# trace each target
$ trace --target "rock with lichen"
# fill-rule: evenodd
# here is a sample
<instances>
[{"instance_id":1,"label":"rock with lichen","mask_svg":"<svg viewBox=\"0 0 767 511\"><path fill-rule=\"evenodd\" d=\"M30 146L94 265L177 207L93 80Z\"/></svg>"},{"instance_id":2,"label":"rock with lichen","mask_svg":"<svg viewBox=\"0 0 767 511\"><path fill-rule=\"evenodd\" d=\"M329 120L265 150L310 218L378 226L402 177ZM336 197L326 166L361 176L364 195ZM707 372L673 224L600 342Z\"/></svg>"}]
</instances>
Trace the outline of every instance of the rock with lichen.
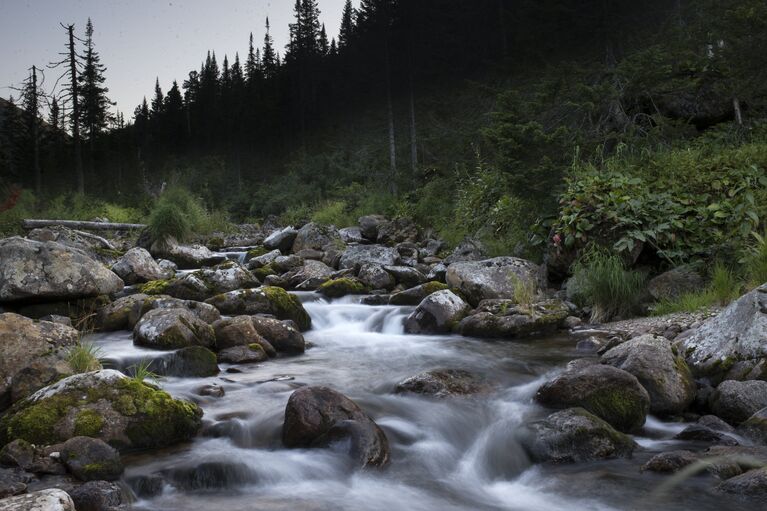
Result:
<instances>
[{"instance_id":1,"label":"rock with lichen","mask_svg":"<svg viewBox=\"0 0 767 511\"><path fill-rule=\"evenodd\" d=\"M235 290L212 297L204 302L217 308L224 315L245 315L268 314L284 320L290 319L294 321L303 332L311 327L311 319L297 296L289 293L281 288L273 286L264 286L257 288Z\"/></svg>"}]
</instances>

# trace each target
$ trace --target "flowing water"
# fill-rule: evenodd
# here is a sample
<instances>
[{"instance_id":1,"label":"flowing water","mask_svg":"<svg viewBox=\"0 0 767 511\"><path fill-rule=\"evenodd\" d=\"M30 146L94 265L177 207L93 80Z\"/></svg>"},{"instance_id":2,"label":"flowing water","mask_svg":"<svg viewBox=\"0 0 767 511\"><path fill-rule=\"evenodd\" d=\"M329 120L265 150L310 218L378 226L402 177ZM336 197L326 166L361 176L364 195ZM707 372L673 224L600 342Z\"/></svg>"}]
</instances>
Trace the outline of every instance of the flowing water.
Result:
<instances>
[{"instance_id":1,"label":"flowing water","mask_svg":"<svg viewBox=\"0 0 767 511\"><path fill-rule=\"evenodd\" d=\"M638 441L642 447L632 459L572 465L531 465L517 439L521 423L547 414L530 400L538 386L576 356L572 340L562 337L512 342L479 340L450 335L418 336L403 335L402 321L413 308L363 305L349 298L329 303L311 293L299 294L312 318L314 328L305 335L312 346L303 356L278 358L261 364L237 366L234 373L226 364L217 378L165 378L160 385L174 395L198 402L205 411L203 433L191 443L163 451L127 457L126 481L143 475L162 474L166 482L161 495L135 502L136 509L201 511L290 510L440 511L459 510L715 510L732 509L732 503L712 490L716 483L707 476L689 479L663 495L656 491L668 477L638 471L642 463L655 453L685 445L668 439L683 428L684 424L666 424L651 418ZM279 441L285 406L290 394L301 385L326 385L354 399L386 431L391 447L391 463L383 469L355 470L342 453L326 449L285 449ZM485 378L495 390L476 397L440 399L392 394L396 383L419 372L440 368L465 369ZM95 336L95 341L115 366L124 367L158 353L133 347L129 331ZM211 384L223 386L225 397L199 397L199 388ZM742 502L738 509L750 509Z\"/></svg>"}]
</instances>

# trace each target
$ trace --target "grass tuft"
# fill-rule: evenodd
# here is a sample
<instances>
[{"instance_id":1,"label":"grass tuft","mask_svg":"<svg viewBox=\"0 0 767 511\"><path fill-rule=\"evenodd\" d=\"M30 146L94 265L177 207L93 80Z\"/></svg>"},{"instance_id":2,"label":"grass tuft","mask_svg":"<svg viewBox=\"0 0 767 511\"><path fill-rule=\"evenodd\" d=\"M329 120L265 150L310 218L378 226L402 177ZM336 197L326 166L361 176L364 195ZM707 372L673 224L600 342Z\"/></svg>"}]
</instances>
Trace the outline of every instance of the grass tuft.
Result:
<instances>
[{"instance_id":1,"label":"grass tuft","mask_svg":"<svg viewBox=\"0 0 767 511\"><path fill-rule=\"evenodd\" d=\"M66 358L67 361L75 373L85 373L102 369L102 365L100 359L102 353L100 348L90 343L79 343L68 350Z\"/></svg>"}]
</instances>

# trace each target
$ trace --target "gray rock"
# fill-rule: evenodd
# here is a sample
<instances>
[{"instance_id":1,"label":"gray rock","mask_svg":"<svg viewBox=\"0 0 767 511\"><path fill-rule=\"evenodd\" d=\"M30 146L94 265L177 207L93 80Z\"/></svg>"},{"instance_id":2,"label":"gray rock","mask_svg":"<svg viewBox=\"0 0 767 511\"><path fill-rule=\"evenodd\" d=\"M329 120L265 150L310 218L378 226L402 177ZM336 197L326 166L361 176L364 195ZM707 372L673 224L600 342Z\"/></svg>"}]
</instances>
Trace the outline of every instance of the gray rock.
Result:
<instances>
[{"instance_id":1,"label":"gray rock","mask_svg":"<svg viewBox=\"0 0 767 511\"><path fill-rule=\"evenodd\" d=\"M703 442L713 444L735 446L740 444L736 439L729 435L700 424L694 424L687 427L675 436L674 439L686 441Z\"/></svg>"},{"instance_id":2,"label":"gray rock","mask_svg":"<svg viewBox=\"0 0 767 511\"><path fill-rule=\"evenodd\" d=\"M442 263L435 263L431 268L431 269L427 275L427 279L430 281L446 282L447 266Z\"/></svg>"},{"instance_id":3,"label":"gray rock","mask_svg":"<svg viewBox=\"0 0 767 511\"><path fill-rule=\"evenodd\" d=\"M365 264L376 264L382 266L395 266L399 260L399 254L396 249L379 245L350 245L344 252L340 259L339 268L344 269L350 268L356 270Z\"/></svg>"},{"instance_id":4,"label":"gray rock","mask_svg":"<svg viewBox=\"0 0 767 511\"><path fill-rule=\"evenodd\" d=\"M169 275L175 274L178 270L178 265L170 260L164 259L158 259L157 262L158 266Z\"/></svg>"},{"instance_id":5,"label":"gray rock","mask_svg":"<svg viewBox=\"0 0 767 511\"><path fill-rule=\"evenodd\" d=\"M335 228L331 226L323 226L313 222L305 225L299 229L291 250L295 253L305 249L324 250L324 247L335 243L342 244L340 236Z\"/></svg>"},{"instance_id":6,"label":"gray rock","mask_svg":"<svg viewBox=\"0 0 767 511\"><path fill-rule=\"evenodd\" d=\"M682 349L694 375L708 377L716 381L726 379L729 371L739 361L754 367L764 363L767 356L767 283L739 298L716 316L707 320L693 333L682 341ZM749 379L746 372L744 379Z\"/></svg>"},{"instance_id":7,"label":"gray rock","mask_svg":"<svg viewBox=\"0 0 767 511\"><path fill-rule=\"evenodd\" d=\"M56 323L42 321L38 322L13 313L0 314L0 411L6 408L12 401L14 382L24 376L28 367L37 374L35 380L39 386L27 389L32 392L62 376L62 371L55 367L66 358L66 350L78 343L79 333L73 328Z\"/></svg>"},{"instance_id":8,"label":"gray rock","mask_svg":"<svg viewBox=\"0 0 767 511\"><path fill-rule=\"evenodd\" d=\"M247 346L253 344L259 344L267 353L272 352L272 357L274 353L274 349L270 343L260 335L255 327L251 316L245 315L224 318L212 324L216 337L216 347L220 350L231 348L237 346Z\"/></svg>"},{"instance_id":9,"label":"gray rock","mask_svg":"<svg viewBox=\"0 0 767 511\"><path fill-rule=\"evenodd\" d=\"M506 299L483 300L475 311L461 321L457 329L462 335L467 336L486 338L510 338L549 334L562 327L569 311L564 303L557 299L546 300L529 305L517 305L514 301Z\"/></svg>"},{"instance_id":10,"label":"gray rock","mask_svg":"<svg viewBox=\"0 0 767 511\"><path fill-rule=\"evenodd\" d=\"M188 310L196 316L202 321L209 324L213 323L221 318L220 312L213 306L206 303L192 300L184 300L162 295L148 297L142 301L135 302L129 314L128 323L128 328L132 329L147 312L158 309L183 308Z\"/></svg>"},{"instance_id":11,"label":"gray rock","mask_svg":"<svg viewBox=\"0 0 767 511\"><path fill-rule=\"evenodd\" d=\"M527 427L528 431L526 447L531 457L538 462L564 462L568 463L630 457L637 444L630 437L613 429L607 422L581 408L571 408L551 414L543 420L531 423Z\"/></svg>"},{"instance_id":12,"label":"gray rock","mask_svg":"<svg viewBox=\"0 0 767 511\"><path fill-rule=\"evenodd\" d=\"M623 369L635 376L650 395L650 412L659 415L667 415L680 414L688 408L695 398L696 386L689 369L682 356L675 354L669 341L664 338L648 334L630 340L607 351L602 357L602 363Z\"/></svg>"},{"instance_id":13,"label":"gray rock","mask_svg":"<svg viewBox=\"0 0 767 511\"><path fill-rule=\"evenodd\" d=\"M145 314L136 325L133 332L134 344L154 349L165 350L175 349L193 346L214 347L216 341L213 328L186 309L180 308L171 308L169 309L154 309Z\"/></svg>"},{"instance_id":14,"label":"gray rock","mask_svg":"<svg viewBox=\"0 0 767 511\"><path fill-rule=\"evenodd\" d=\"M8 469L0 468L0 510L2 508L3 499L24 493L26 492L28 488L27 483L31 482L31 475L18 468Z\"/></svg>"},{"instance_id":15,"label":"gray rock","mask_svg":"<svg viewBox=\"0 0 767 511\"><path fill-rule=\"evenodd\" d=\"M156 243L151 247L150 252L153 256L167 259L175 263L179 269L196 269L206 266L211 266L222 263L226 260L225 256L213 253L210 249L202 245L180 245L175 240L171 239L163 243Z\"/></svg>"},{"instance_id":16,"label":"gray rock","mask_svg":"<svg viewBox=\"0 0 767 511\"><path fill-rule=\"evenodd\" d=\"M412 393L438 397L458 396L476 394L488 388L468 371L451 369L439 369L418 374L399 382L395 388L395 393Z\"/></svg>"},{"instance_id":17,"label":"gray rock","mask_svg":"<svg viewBox=\"0 0 767 511\"><path fill-rule=\"evenodd\" d=\"M704 286L704 281L700 274L689 266L681 266L665 272L655 277L648 282L647 289L651 296L657 301L665 299L672 300L685 294L695 292L701 290Z\"/></svg>"},{"instance_id":18,"label":"gray rock","mask_svg":"<svg viewBox=\"0 0 767 511\"><path fill-rule=\"evenodd\" d=\"M44 301L71 300L115 293L123 289L124 283L118 276L82 251L53 242L39 242L16 237L0 240L0 259L3 263L0 267L0 303L9 303L21 301Z\"/></svg>"},{"instance_id":19,"label":"gray rock","mask_svg":"<svg viewBox=\"0 0 767 511\"><path fill-rule=\"evenodd\" d=\"M205 302L216 307L223 314L231 315L244 314L248 315L265 314L273 315L279 319L294 320L302 331L308 330L311 325L311 319L298 298L277 287L264 286L259 288L233 291L215 296Z\"/></svg>"},{"instance_id":20,"label":"gray rock","mask_svg":"<svg viewBox=\"0 0 767 511\"><path fill-rule=\"evenodd\" d=\"M272 263L272 267L279 273L284 273L299 267L303 266L304 262L303 258L297 255L293 254L286 256L277 256Z\"/></svg>"},{"instance_id":21,"label":"gray rock","mask_svg":"<svg viewBox=\"0 0 767 511\"><path fill-rule=\"evenodd\" d=\"M363 237L361 227L347 227L339 230L339 234L343 242L348 244L353 243L361 243L365 242L365 238Z\"/></svg>"},{"instance_id":22,"label":"gray rock","mask_svg":"<svg viewBox=\"0 0 767 511\"><path fill-rule=\"evenodd\" d=\"M767 503L767 467L754 469L737 476L728 479L719 484L717 488L720 492L757 499L761 502Z\"/></svg>"},{"instance_id":23,"label":"gray rock","mask_svg":"<svg viewBox=\"0 0 767 511\"><path fill-rule=\"evenodd\" d=\"M253 344L249 346L236 346L219 351L218 356L218 361L222 363L238 364L263 362L269 358L263 348L258 344Z\"/></svg>"},{"instance_id":24,"label":"gray rock","mask_svg":"<svg viewBox=\"0 0 767 511\"><path fill-rule=\"evenodd\" d=\"M118 451L99 439L80 436L67 440L61 447L60 452L62 461L70 473L82 481L91 481L102 480L113 481L119 479L124 470Z\"/></svg>"},{"instance_id":25,"label":"gray rock","mask_svg":"<svg viewBox=\"0 0 767 511\"><path fill-rule=\"evenodd\" d=\"M538 389L534 399L542 405L553 408L562 408L581 407L603 419L620 431L627 432L635 431L643 426L649 409L650 400L647 392L633 375L620 369L605 365L593 364L575 367L564 372Z\"/></svg>"},{"instance_id":26,"label":"gray rock","mask_svg":"<svg viewBox=\"0 0 767 511\"><path fill-rule=\"evenodd\" d=\"M416 309L405 321L405 332L415 334L442 333L449 332L470 310L470 306L454 293L448 290L442 290L429 295L420 303Z\"/></svg>"},{"instance_id":27,"label":"gray rock","mask_svg":"<svg viewBox=\"0 0 767 511\"><path fill-rule=\"evenodd\" d=\"M289 354L299 354L304 353L306 346L305 339L299 330L288 321L282 321L272 318L260 316L252 316L251 320L255 330L273 346L276 351Z\"/></svg>"},{"instance_id":28,"label":"gray rock","mask_svg":"<svg viewBox=\"0 0 767 511\"><path fill-rule=\"evenodd\" d=\"M288 447L328 447L334 445L344 448L350 456L362 466L383 466L389 461L389 446L387 437L383 431L356 403L340 393L326 387L304 387L291 394L286 407L282 435L283 444Z\"/></svg>"},{"instance_id":29,"label":"gray rock","mask_svg":"<svg viewBox=\"0 0 767 511\"><path fill-rule=\"evenodd\" d=\"M180 349L166 356L153 359L153 363L148 368L153 372L161 376L170 376L187 378L192 377L202 378L216 375L220 372L216 362L217 359L215 353L204 347L200 346L192 346Z\"/></svg>"},{"instance_id":30,"label":"gray rock","mask_svg":"<svg viewBox=\"0 0 767 511\"><path fill-rule=\"evenodd\" d=\"M721 382L709 398L709 405L712 412L717 416L732 424L739 424L747 420L754 414L767 406L767 381L758 381L754 380L741 382L732 380Z\"/></svg>"},{"instance_id":31,"label":"gray rock","mask_svg":"<svg viewBox=\"0 0 767 511\"><path fill-rule=\"evenodd\" d=\"M172 274L160 267L148 251L140 247L136 247L127 252L112 266L112 270L124 281L126 285L130 285L168 278Z\"/></svg>"},{"instance_id":32,"label":"gray rock","mask_svg":"<svg viewBox=\"0 0 767 511\"><path fill-rule=\"evenodd\" d=\"M289 286L296 288L300 288L303 290L314 290L330 278L334 271L332 268L321 261L315 260L306 260L302 265L288 272L283 276L287 281Z\"/></svg>"},{"instance_id":33,"label":"gray rock","mask_svg":"<svg viewBox=\"0 0 767 511\"><path fill-rule=\"evenodd\" d=\"M80 486L75 488L69 492L72 499L76 507L77 511L109 511L119 509L128 499L124 499L122 490L119 484L107 481L90 481Z\"/></svg>"},{"instance_id":34,"label":"gray rock","mask_svg":"<svg viewBox=\"0 0 767 511\"><path fill-rule=\"evenodd\" d=\"M291 250L292 247L298 233L296 229L290 226L272 233L263 241L264 247L269 250L278 250L285 253Z\"/></svg>"},{"instance_id":35,"label":"gray rock","mask_svg":"<svg viewBox=\"0 0 767 511\"><path fill-rule=\"evenodd\" d=\"M700 460L700 455L688 450L677 450L658 454L654 456L642 466L641 470L662 473L674 473Z\"/></svg>"},{"instance_id":36,"label":"gray rock","mask_svg":"<svg viewBox=\"0 0 767 511\"><path fill-rule=\"evenodd\" d=\"M738 434L748 439L757 444L767 446L767 408L763 408L755 413L739 426L737 430Z\"/></svg>"},{"instance_id":37,"label":"gray rock","mask_svg":"<svg viewBox=\"0 0 767 511\"><path fill-rule=\"evenodd\" d=\"M276 258L281 256L282 254L279 250L275 249L265 254L252 258L248 262L248 269L251 270L261 268L274 262Z\"/></svg>"},{"instance_id":38,"label":"gray rock","mask_svg":"<svg viewBox=\"0 0 767 511\"><path fill-rule=\"evenodd\" d=\"M375 242L377 239L380 225L388 221L385 216L379 215L370 215L361 217L358 219L361 235L368 240Z\"/></svg>"},{"instance_id":39,"label":"gray rock","mask_svg":"<svg viewBox=\"0 0 767 511\"><path fill-rule=\"evenodd\" d=\"M540 267L531 262L522 259L511 257L498 257L500 258L469 262L460 262L449 265L446 276L446 280L451 289L457 289L465 296L472 305L476 305L483 300L490 299L514 299L516 287L522 282L531 284L537 292L541 277Z\"/></svg>"},{"instance_id":40,"label":"gray rock","mask_svg":"<svg viewBox=\"0 0 767 511\"><path fill-rule=\"evenodd\" d=\"M426 282L426 276L415 268L404 266L384 266L385 270L393 275L398 283L408 288L420 285Z\"/></svg>"},{"instance_id":41,"label":"gray rock","mask_svg":"<svg viewBox=\"0 0 767 511\"><path fill-rule=\"evenodd\" d=\"M466 238L453 250L452 254L445 259L445 263L448 265L459 262L479 261L485 259L485 250L483 245L477 240Z\"/></svg>"},{"instance_id":42,"label":"gray rock","mask_svg":"<svg viewBox=\"0 0 767 511\"><path fill-rule=\"evenodd\" d=\"M426 297L438 291L447 289L446 285L439 282L429 282L392 294L389 303L393 305L417 305Z\"/></svg>"},{"instance_id":43,"label":"gray rock","mask_svg":"<svg viewBox=\"0 0 767 511\"><path fill-rule=\"evenodd\" d=\"M411 242L416 243L422 240L422 236L419 228L410 218L397 218L393 220L383 222L378 225L378 234L375 242L382 244L393 244L405 242Z\"/></svg>"},{"instance_id":44,"label":"gray rock","mask_svg":"<svg viewBox=\"0 0 767 511\"><path fill-rule=\"evenodd\" d=\"M65 491L58 489L48 489L22 495L7 498L0 501L0 511L76 511L75 505L69 495Z\"/></svg>"},{"instance_id":45,"label":"gray rock","mask_svg":"<svg viewBox=\"0 0 767 511\"><path fill-rule=\"evenodd\" d=\"M365 285L372 289L381 289L390 290L394 288L396 284L394 276L390 273L383 269L382 265L371 263L366 263L361 265L358 274L358 279Z\"/></svg>"}]
</instances>

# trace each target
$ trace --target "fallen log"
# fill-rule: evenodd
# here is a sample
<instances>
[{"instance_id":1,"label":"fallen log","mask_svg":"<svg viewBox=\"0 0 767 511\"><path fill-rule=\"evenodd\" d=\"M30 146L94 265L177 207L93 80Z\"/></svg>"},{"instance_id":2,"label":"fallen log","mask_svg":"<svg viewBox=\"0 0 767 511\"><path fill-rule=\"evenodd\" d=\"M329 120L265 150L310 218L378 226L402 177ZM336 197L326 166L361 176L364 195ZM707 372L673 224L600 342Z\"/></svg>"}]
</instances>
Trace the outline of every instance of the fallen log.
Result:
<instances>
[{"instance_id":1,"label":"fallen log","mask_svg":"<svg viewBox=\"0 0 767 511\"><path fill-rule=\"evenodd\" d=\"M147 225L143 224L117 223L84 221L58 220L32 219L23 219L22 224L23 228L29 230L37 228L56 226L62 226L74 229L84 230L105 231L144 229Z\"/></svg>"}]
</instances>

